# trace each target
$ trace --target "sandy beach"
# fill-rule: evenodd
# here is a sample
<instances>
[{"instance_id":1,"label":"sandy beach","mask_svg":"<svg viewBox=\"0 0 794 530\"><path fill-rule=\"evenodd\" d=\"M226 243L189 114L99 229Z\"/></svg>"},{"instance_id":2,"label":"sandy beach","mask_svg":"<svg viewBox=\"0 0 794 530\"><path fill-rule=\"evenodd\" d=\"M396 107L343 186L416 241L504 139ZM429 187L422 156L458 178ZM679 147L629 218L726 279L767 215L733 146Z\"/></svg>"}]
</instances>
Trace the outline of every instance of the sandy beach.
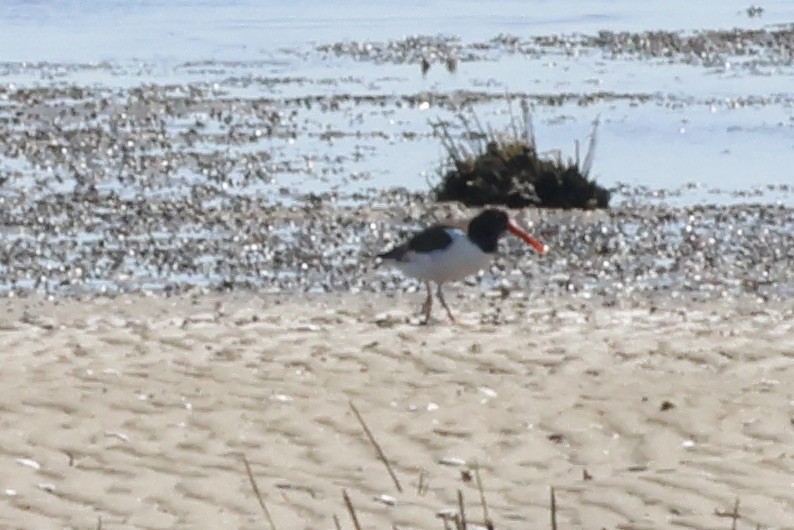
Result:
<instances>
[{"instance_id":1,"label":"sandy beach","mask_svg":"<svg viewBox=\"0 0 794 530\"><path fill-rule=\"evenodd\" d=\"M0 396L2 439L0 448L0 528L268 528L240 458L246 455L276 529L334 528L334 514L344 528L353 528L341 496L346 489L363 528L443 528L439 513L456 511L458 489L463 493L471 529L484 518L473 469L479 468L490 518L498 529L549 528L549 487L555 487L559 528L731 528L735 499L739 499L738 528L794 528L794 322L792 301L761 304L749 296L711 302L649 301L609 304L574 297L528 300L521 297L489 298L461 285L448 296L466 325L458 327L440 319L424 327L411 321L422 295L333 294L292 297L241 292L167 298L138 295L82 300L11 299L2 302L1 339L5 345ZM403 490L400 494L348 404L352 400L386 455Z\"/></svg>"}]
</instances>

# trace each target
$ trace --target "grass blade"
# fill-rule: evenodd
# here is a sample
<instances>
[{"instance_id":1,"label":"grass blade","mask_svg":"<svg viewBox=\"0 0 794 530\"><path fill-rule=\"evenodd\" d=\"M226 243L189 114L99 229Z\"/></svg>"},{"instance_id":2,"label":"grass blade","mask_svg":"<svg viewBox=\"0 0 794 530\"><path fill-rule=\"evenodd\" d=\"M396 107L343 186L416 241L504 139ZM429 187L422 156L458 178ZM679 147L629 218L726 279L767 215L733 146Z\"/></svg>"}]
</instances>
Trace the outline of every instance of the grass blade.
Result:
<instances>
[{"instance_id":1,"label":"grass blade","mask_svg":"<svg viewBox=\"0 0 794 530\"><path fill-rule=\"evenodd\" d=\"M384 464L398 491L402 493L402 488L397 477L392 468L382 449L376 440L356 407L352 401L349 401L349 406L357 418L369 439L372 444L375 448L379 458Z\"/></svg>"},{"instance_id":2,"label":"grass blade","mask_svg":"<svg viewBox=\"0 0 794 530\"><path fill-rule=\"evenodd\" d=\"M264 515L270 526L271 530L277 530L269 511L264 501L255 479L249 462L246 456L242 454L242 459L245 465L246 471L253 490L262 510Z\"/></svg>"}]
</instances>

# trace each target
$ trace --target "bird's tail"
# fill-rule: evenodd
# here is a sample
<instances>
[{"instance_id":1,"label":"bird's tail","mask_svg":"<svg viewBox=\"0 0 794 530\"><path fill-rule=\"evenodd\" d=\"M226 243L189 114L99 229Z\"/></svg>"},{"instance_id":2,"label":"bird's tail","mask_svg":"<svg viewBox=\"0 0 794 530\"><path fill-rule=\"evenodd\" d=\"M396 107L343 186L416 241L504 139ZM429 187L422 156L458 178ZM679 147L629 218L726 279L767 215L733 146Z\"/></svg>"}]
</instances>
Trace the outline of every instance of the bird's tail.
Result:
<instances>
[{"instance_id":1,"label":"bird's tail","mask_svg":"<svg viewBox=\"0 0 794 530\"><path fill-rule=\"evenodd\" d=\"M377 253L377 257L383 260L399 260L404 253L404 249L400 247L397 247L382 253L378 254Z\"/></svg>"}]
</instances>

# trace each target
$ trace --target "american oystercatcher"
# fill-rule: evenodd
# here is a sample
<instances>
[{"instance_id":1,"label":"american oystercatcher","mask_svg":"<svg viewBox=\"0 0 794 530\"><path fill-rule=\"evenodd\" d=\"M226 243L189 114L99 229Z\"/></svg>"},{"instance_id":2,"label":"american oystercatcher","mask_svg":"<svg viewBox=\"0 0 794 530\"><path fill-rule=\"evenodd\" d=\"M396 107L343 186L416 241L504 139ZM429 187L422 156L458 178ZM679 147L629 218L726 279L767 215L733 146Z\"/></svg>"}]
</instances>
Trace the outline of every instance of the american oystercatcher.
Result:
<instances>
[{"instance_id":1,"label":"american oystercatcher","mask_svg":"<svg viewBox=\"0 0 794 530\"><path fill-rule=\"evenodd\" d=\"M415 277L423 281L427 289L427 296L422 307L425 324L429 321L432 305L431 281L436 283L438 298L451 320L457 322L443 296L442 283L459 280L488 266L497 249L498 240L507 230L530 245L540 254L544 254L547 249L542 243L519 227L504 211L496 209L486 209L469 222L466 232L450 225L436 225L418 232L405 243L379 255L384 262L394 266L409 276Z\"/></svg>"}]
</instances>

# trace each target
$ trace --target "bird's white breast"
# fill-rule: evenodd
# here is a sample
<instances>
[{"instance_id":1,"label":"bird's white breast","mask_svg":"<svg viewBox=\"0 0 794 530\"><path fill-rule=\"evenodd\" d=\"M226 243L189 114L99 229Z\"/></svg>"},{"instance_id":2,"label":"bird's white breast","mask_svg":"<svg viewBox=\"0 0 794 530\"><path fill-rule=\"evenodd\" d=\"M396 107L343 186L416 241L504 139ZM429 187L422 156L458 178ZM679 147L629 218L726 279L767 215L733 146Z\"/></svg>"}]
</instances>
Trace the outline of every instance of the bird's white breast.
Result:
<instances>
[{"instance_id":1,"label":"bird's white breast","mask_svg":"<svg viewBox=\"0 0 794 530\"><path fill-rule=\"evenodd\" d=\"M444 249L427 252L408 251L400 261L388 261L406 274L423 280L441 283L459 280L476 273L489 265L492 257L484 252L467 237L465 233L457 229L451 228L446 230L452 238L451 244Z\"/></svg>"}]
</instances>

